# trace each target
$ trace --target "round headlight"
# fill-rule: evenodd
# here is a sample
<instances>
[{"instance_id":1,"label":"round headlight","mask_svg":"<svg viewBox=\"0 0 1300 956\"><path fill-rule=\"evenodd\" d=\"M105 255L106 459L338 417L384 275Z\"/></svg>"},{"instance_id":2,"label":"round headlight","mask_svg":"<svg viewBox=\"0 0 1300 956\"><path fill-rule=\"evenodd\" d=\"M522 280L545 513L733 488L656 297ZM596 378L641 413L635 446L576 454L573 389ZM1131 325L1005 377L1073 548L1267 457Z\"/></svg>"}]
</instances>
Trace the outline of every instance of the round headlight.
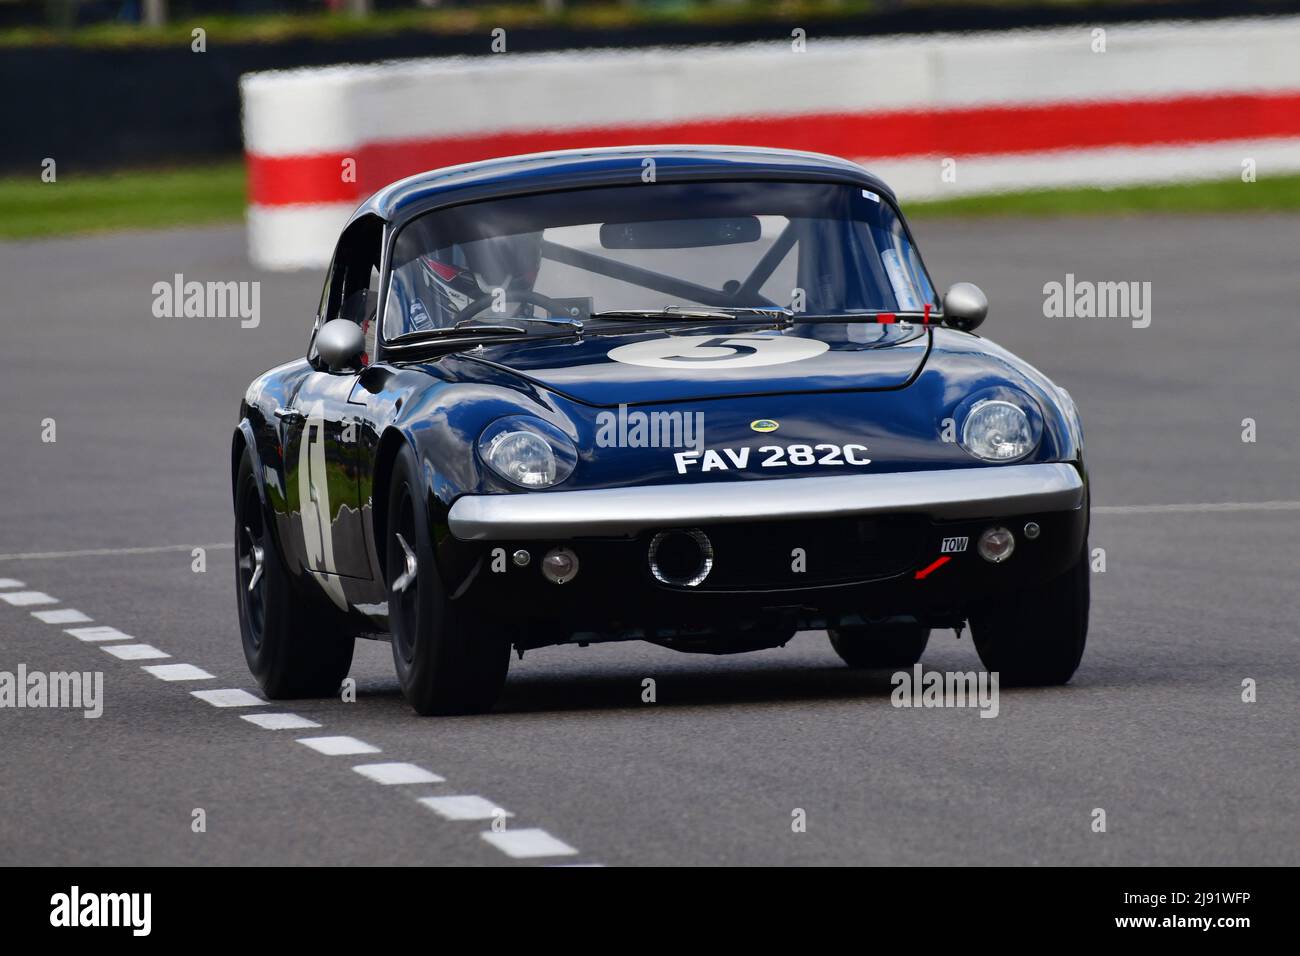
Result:
<instances>
[{"instance_id":1,"label":"round headlight","mask_svg":"<svg viewBox=\"0 0 1300 956\"><path fill-rule=\"evenodd\" d=\"M504 477L513 482L524 487L547 487L555 482L556 466L554 453L546 440L533 433L521 431L511 431L497 435L489 444L485 456L488 464Z\"/></svg>"},{"instance_id":2,"label":"round headlight","mask_svg":"<svg viewBox=\"0 0 1300 956\"><path fill-rule=\"evenodd\" d=\"M478 445L482 459L493 471L511 483L527 489L544 489L565 480L571 473L576 462L576 452L568 438L557 428L544 421L526 416L512 416L493 423L481 434Z\"/></svg>"},{"instance_id":3,"label":"round headlight","mask_svg":"<svg viewBox=\"0 0 1300 956\"><path fill-rule=\"evenodd\" d=\"M962 430L962 445L971 454L986 461L1007 462L1022 458L1034 449L1035 439L1029 418L1021 408L1007 401L989 400L975 405L966 417Z\"/></svg>"}]
</instances>

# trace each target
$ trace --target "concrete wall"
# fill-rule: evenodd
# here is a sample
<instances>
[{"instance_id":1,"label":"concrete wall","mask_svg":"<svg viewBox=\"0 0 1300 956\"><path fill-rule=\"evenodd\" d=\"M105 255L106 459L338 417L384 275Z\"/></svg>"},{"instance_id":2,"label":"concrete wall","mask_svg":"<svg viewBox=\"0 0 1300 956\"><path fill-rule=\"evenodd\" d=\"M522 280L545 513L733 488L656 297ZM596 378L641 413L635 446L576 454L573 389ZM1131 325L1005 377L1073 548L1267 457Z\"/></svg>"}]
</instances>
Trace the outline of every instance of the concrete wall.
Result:
<instances>
[{"instance_id":1,"label":"concrete wall","mask_svg":"<svg viewBox=\"0 0 1300 956\"><path fill-rule=\"evenodd\" d=\"M250 174L250 244L255 262L269 268L314 267L326 263L340 224L363 197L393 180L415 172L493 156L553 149L658 142L758 144L829 152L859 161L891 182L905 200L997 190L1238 177L1244 160L1254 159L1259 177L1300 167L1300 17L869 39L809 39L801 52L793 41L721 47L593 51L420 60L245 75L241 80L244 138Z\"/></svg>"}]
</instances>

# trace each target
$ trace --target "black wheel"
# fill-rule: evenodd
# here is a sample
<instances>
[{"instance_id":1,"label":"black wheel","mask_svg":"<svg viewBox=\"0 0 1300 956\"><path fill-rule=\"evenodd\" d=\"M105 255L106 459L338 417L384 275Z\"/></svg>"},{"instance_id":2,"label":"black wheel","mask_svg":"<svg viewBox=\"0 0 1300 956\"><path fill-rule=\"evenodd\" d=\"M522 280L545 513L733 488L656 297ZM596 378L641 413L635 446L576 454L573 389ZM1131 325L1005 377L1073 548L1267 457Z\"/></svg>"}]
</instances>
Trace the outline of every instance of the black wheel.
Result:
<instances>
[{"instance_id":1,"label":"black wheel","mask_svg":"<svg viewBox=\"0 0 1300 956\"><path fill-rule=\"evenodd\" d=\"M242 645L249 669L268 698L327 697L336 693L350 668L355 640L295 589L264 518L250 455L245 450L236 476L235 519L236 586Z\"/></svg>"},{"instance_id":2,"label":"black wheel","mask_svg":"<svg viewBox=\"0 0 1300 956\"><path fill-rule=\"evenodd\" d=\"M1002 684L1009 686L1059 685L1068 682L1078 667L1086 642L1090 601L1090 576L1087 545L1074 565L1059 577L1036 589L1024 591L973 612L970 617L973 640L981 660L990 672L997 671Z\"/></svg>"},{"instance_id":3,"label":"black wheel","mask_svg":"<svg viewBox=\"0 0 1300 956\"><path fill-rule=\"evenodd\" d=\"M400 686L410 705L422 715L484 712L492 707L502 691L509 664L510 640L477 626L449 601L435 564L429 518L415 452L405 445L394 464L389 492L385 547L390 627L394 662Z\"/></svg>"},{"instance_id":4,"label":"black wheel","mask_svg":"<svg viewBox=\"0 0 1300 956\"><path fill-rule=\"evenodd\" d=\"M875 624L828 629L831 646L847 665L854 668L877 668L910 667L919 660L928 642L931 629L915 621L892 621Z\"/></svg>"}]
</instances>

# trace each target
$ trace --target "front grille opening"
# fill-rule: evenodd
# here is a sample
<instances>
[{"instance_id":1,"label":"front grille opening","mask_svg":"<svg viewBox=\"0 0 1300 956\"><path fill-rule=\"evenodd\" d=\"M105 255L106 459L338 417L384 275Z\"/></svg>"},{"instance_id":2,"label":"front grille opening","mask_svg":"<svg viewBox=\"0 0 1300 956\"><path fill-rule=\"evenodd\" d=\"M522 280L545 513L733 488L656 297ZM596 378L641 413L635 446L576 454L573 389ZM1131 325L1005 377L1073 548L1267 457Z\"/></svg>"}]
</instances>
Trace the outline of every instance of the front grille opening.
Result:
<instances>
[{"instance_id":1,"label":"front grille opening","mask_svg":"<svg viewBox=\"0 0 1300 956\"><path fill-rule=\"evenodd\" d=\"M648 559L651 572L655 579L665 584L681 587L698 587L709 575L714 563L714 551L709 537L698 529L674 530L657 533L651 540L648 551Z\"/></svg>"},{"instance_id":2,"label":"front grille opening","mask_svg":"<svg viewBox=\"0 0 1300 956\"><path fill-rule=\"evenodd\" d=\"M677 587L696 587L702 590L734 590L807 587L875 580L901 574L915 564L927 538L930 523L922 516L881 516L875 517L766 522L705 526L690 531L672 530L656 533L659 572L650 569L658 582ZM700 566L700 544L691 536L696 533L708 542L712 557L710 570L694 585L684 584Z\"/></svg>"}]
</instances>

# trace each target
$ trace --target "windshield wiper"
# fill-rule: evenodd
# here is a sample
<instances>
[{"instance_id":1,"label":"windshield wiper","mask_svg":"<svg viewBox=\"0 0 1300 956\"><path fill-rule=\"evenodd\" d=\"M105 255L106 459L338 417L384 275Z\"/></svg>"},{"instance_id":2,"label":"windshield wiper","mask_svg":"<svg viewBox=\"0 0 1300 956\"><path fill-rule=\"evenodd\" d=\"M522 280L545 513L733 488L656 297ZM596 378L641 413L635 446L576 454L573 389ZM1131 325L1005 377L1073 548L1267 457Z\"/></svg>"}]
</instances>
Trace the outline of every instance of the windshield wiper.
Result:
<instances>
[{"instance_id":1,"label":"windshield wiper","mask_svg":"<svg viewBox=\"0 0 1300 956\"><path fill-rule=\"evenodd\" d=\"M475 325L472 319L462 321L453 326L419 330L404 334L386 343L388 347L400 348L447 340L472 340L477 337L484 336L527 335L527 329L522 326L499 324L487 324ZM583 328L582 322L576 319L554 318L518 317L519 322L538 322L570 328L575 332L581 332Z\"/></svg>"},{"instance_id":2,"label":"windshield wiper","mask_svg":"<svg viewBox=\"0 0 1300 956\"><path fill-rule=\"evenodd\" d=\"M661 309L623 309L594 312L590 315L592 319L606 319L616 321L630 321L648 319L667 319L693 321L702 319L719 320L729 320L754 318L766 320L775 319L788 319L795 314L789 309L778 307L726 307L698 309L669 306Z\"/></svg>"},{"instance_id":3,"label":"windshield wiper","mask_svg":"<svg viewBox=\"0 0 1300 956\"><path fill-rule=\"evenodd\" d=\"M581 320L565 316L548 316L544 317L530 316L512 316L509 318L522 322L530 322L554 325L572 328L577 331L582 330L584 326ZM478 320L472 317L455 323L448 331L470 329L491 328L502 329L511 327L503 325L489 325L483 326L473 325ZM519 333L526 330L518 329Z\"/></svg>"},{"instance_id":4,"label":"windshield wiper","mask_svg":"<svg viewBox=\"0 0 1300 956\"><path fill-rule=\"evenodd\" d=\"M477 335L489 336L500 335L517 335L526 334L526 328L502 325L484 325L471 328L444 327L414 331L388 341L386 345L392 348L399 348L430 343L449 339L456 340L472 340Z\"/></svg>"},{"instance_id":5,"label":"windshield wiper","mask_svg":"<svg viewBox=\"0 0 1300 956\"><path fill-rule=\"evenodd\" d=\"M746 306L744 307L728 307L731 311L739 313L767 315L778 317L793 317L796 313L791 309L787 307L771 306Z\"/></svg>"},{"instance_id":6,"label":"windshield wiper","mask_svg":"<svg viewBox=\"0 0 1300 956\"><path fill-rule=\"evenodd\" d=\"M881 324L908 323L919 325L937 325L942 317L935 312L890 310L883 309L824 314L800 313L794 316L793 322L877 322ZM880 323L882 316L887 320Z\"/></svg>"}]
</instances>

